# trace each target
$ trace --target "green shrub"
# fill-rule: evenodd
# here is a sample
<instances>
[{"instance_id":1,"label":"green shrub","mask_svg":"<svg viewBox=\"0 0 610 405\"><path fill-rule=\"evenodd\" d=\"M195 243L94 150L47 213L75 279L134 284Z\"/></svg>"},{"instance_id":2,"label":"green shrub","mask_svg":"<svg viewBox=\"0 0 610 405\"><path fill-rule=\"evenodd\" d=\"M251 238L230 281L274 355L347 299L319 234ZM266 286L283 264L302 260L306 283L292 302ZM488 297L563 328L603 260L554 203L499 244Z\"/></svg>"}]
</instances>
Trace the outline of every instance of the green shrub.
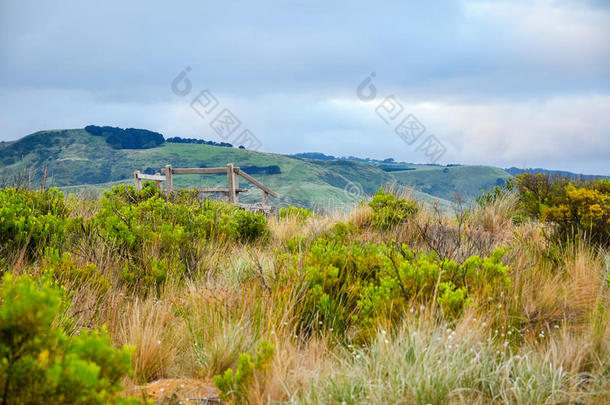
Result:
<instances>
[{"instance_id":1,"label":"green shrub","mask_svg":"<svg viewBox=\"0 0 610 405\"><path fill-rule=\"evenodd\" d=\"M351 240L355 238L357 234L362 231L351 221L347 223L343 222L338 222L329 230L323 235L323 238L344 244Z\"/></svg>"},{"instance_id":2,"label":"green shrub","mask_svg":"<svg viewBox=\"0 0 610 405\"><path fill-rule=\"evenodd\" d=\"M270 233L267 226L267 219L264 215L256 214L252 212L244 210L237 210L234 214L237 231L237 237L240 241L247 242L252 242L258 240L265 240L269 237Z\"/></svg>"},{"instance_id":3,"label":"green shrub","mask_svg":"<svg viewBox=\"0 0 610 405\"><path fill-rule=\"evenodd\" d=\"M144 181L141 190L136 190L135 186L126 184L121 184L116 186L112 186L110 190L104 190L104 196L108 199L117 200L123 203L130 204L138 204L156 196L160 198L177 204L192 205L196 205L201 203L198 190L185 190L183 189L175 191L170 194L166 194L156 186L154 182L150 181Z\"/></svg>"},{"instance_id":4,"label":"green shrub","mask_svg":"<svg viewBox=\"0 0 610 405\"><path fill-rule=\"evenodd\" d=\"M64 252L61 255L57 249L47 248L41 265L38 273L44 276L50 277L69 290L79 286L85 285L89 288L96 290L100 293L104 293L110 288L111 282L108 276L104 275L95 265L91 264L80 267L75 264L70 253Z\"/></svg>"},{"instance_id":5,"label":"green shrub","mask_svg":"<svg viewBox=\"0 0 610 405\"><path fill-rule=\"evenodd\" d=\"M303 224L310 218L314 216L310 209L293 206L287 206L279 209L278 218L282 219L289 218L295 218L299 223Z\"/></svg>"},{"instance_id":6,"label":"green shrub","mask_svg":"<svg viewBox=\"0 0 610 405\"><path fill-rule=\"evenodd\" d=\"M235 372L230 368L226 370L224 374L214 376L214 380L215 384L220 391L220 397L224 402L241 404L247 402L249 390L252 388L252 382L256 379L264 378L264 373L273 358L275 347L266 341L262 341L253 360L249 354L241 353L238 364Z\"/></svg>"},{"instance_id":7,"label":"green shrub","mask_svg":"<svg viewBox=\"0 0 610 405\"><path fill-rule=\"evenodd\" d=\"M516 176L516 185L519 192L520 208L528 215L534 218L540 219L545 208L564 198L565 194L565 188L569 183L568 178L556 177L552 177L546 174L537 174L526 173Z\"/></svg>"},{"instance_id":8,"label":"green shrub","mask_svg":"<svg viewBox=\"0 0 610 405\"><path fill-rule=\"evenodd\" d=\"M467 297L467 291L466 287L457 288L453 282L449 281L439 283L439 297L437 298L437 302L442 309L445 315L446 315L450 318L456 318L461 314L462 310L470 300Z\"/></svg>"},{"instance_id":9,"label":"green shrub","mask_svg":"<svg viewBox=\"0 0 610 405\"><path fill-rule=\"evenodd\" d=\"M66 204L62 193L56 189L51 189L39 191L16 188L5 188L0 190L0 254L4 256L8 253L24 248L31 258L41 247L48 246L62 248L64 244L71 225L78 223L79 219L68 220L69 209Z\"/></svg>"},{"instance_id":10,"label":"green shrub","mask_svg":"<svg viewBox=\"0 0 610 405\"><path fill-rule=\"evenodd\" d=\"M602 179L595 181L571 181L560 177L552 178L546 175L538 174L534 175L527 173L517 177L517 183L520 194L520 207L527 215L545 222L552 223L555 227L554 237L559 240L564 241L581 236L585 236L595 243L610 246L610 180Z\"/></svg>"},{"instance_id":11,"label":"green shrub","mask_svg":"<svg viewBox=\"0 0 610 405\"><path fill-rule=\"evenodd\" d=\"M387 230L403 222L412 217L418 212L419 208L416 201L401 199L396 199L393 193L385 193L382 187L368 204L373 210L373 215L371 223L374 228L381 230Z\"/></svg>"},{"instance_id":12,"label":"green shrub","mask_svg":"<svg viewBox=\"0 0 610 405\"><path fill-rule=\"evenodd\" d=\"M498 249L489 257L482 259L478 256L472 256L461 264L448 260L441 260L435 254L413 251L405 245L399 247L392 245L341 241L325 238L314 241L301 260L303 270L306 293L300 309L301 325L306 333L322 326L342 334L354 327L366 336L366 329L375 325L381 319L397 320L410 304L439 305L447 319L452 319L460 315L464 307L470 303L474 293L478 296L492 297L506 292L510 284L507 267L501 264L505 249ZM438 284L439 292L436 302L432 302ZM291 263L300 263L295 256Z\"/></svg>"},{"instance_id":13,"label":"green shrub","mask_svg":"<svg viewBox=\"0 0 610 405\"><path fill-rule=\"evenodd\" d=\"M504 185L497 185L493 187L486 191L481 189L481 195L475 199L479 206L482 206L493 203L499 199L512 192L515 188L515 184L513 178L508 178Z\"/></svg>"},{"instance_id":14,"label":"green shrub","mask_svg":"<svg viewBox=\"0 0 610 405\"><path fill-rule=\"evenodd\" d=\"M373 305L378 302L373 298L367 301L367 291L379 286L385 267L385 259L376 245L368 243L362 244L357 242L346 244L321 238L313 243L303 259L305 285L308 291L303 302L302 322L306 330L314 328L320 323L339 332L344 332L352 322L374 311ZM363 311L358 311L358 306L363 307Z\"/></svg>"},{"instance_id":15,"label":"green shrub","mask_svg":"<svg viewBox=\"0 0 610 405\"><path fill-rule=\"evenodd\" d=\"M233 205L209 200L202 201L193 197L194 193L184 192L168 197L162 194L152 186L147 186L137 192L133 186L117 186L106 192L100 201L101 208L92 220L92 224L98 231L100 235L110 246L115 246L127 261L121 273L123 280L131 284L141 282L146 286L158 285L164 281L169 271L175 271L180 274L190 274L196 270L198 251L208 240L250 242L258 240L265 240L268 236L267 219L262 215L245 211ZM155 258L151 260L151 251L155 252Z\"/></svg>"},{"instance_id":16,"label":"green shrub","mask_svg":"<svg viewBox=\"0 0 610 405\"><path fill-rule=\"evenodd\" d=\"M153 186L146 186L140 191L136 191L134 186L114 186L111 191L107 191L100 201L102 207L96 217L102 228L112 234L112 239L121 241L128 250L141 243L146 239L157 238L173 249L175 245L189 239L222 238L231 240L248 241L265 238L268 234L266 217L243 210L233 205L211 200L199 200L194 193L186 191L175 194L169 197L161 193Z\"/></svg>"},{"instance_id":17,"label":"green shrub","mask_svg":"<svg viewBox=\"0 0 610 405\"><path fill-rule=\"evenodd\" d=\"M16 277L6 273L0 286L0 392L2 404L70 404L74 403L101 404L130 404L140 403L135 399L122 398L120 379L131 372L131 348L114 349L109 337L105 329L89 331L83 329L80 334L69 337L55 324L59 315L65 308L62 291L54 287L47 281L35 282L27 276Z\"/></svg>"}]
</instances>

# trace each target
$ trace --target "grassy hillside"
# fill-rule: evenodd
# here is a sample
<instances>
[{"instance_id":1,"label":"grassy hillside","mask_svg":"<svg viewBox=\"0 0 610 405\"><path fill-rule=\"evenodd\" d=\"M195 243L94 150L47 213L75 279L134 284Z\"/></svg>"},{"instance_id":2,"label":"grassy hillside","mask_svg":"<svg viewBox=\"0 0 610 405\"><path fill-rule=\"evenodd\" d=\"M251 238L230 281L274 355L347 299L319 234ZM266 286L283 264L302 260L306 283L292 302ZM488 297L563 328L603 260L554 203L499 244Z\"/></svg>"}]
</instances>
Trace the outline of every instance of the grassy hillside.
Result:
<instances>
[{"instance_id":1,"label":"grassy hillside","mask_svg":"<svg viewBox=\"0 0 610 405\"><path fill-rule=\"evenodd\" d=\"M372 163L349 160L317 160L225 147L198 144L168 143L149 149L115 149L101 137L92 135L83 129L41 131L18 140L0 145L0 175L5 181L27 170L33 174L35 183L42 179L43 173L47 170L47 184L62 187L69 191L82 190L98 191L120 182L130 182L135 170L152 173L158 171L167 164L177 167L206 167L223 166L230 162L241 167L257 167L278 166L281 173L269 174L255 174L256 178L276 191L281 197L275 204L291 204L317 208L328 211L349 208L366 196L374 193L381 187L389 184L412 186L417 190L413 196L427 203L438 203L446 212L456 191L471 199L478 195L481 189L496 185L499 178L504 180L510 176L500 169L481 166L468 166L448 167L409 164L399 167L410 170L389 171ZM192 176L176 176L175 186L187 188L219 186L227 182L223 175ZM248 202L260 201L261 196L258 188L241 195L241 201ZM242 181L241 186L249 188L249 183Z\"/></svg>"},{"instance_id":2,"label":"grassy hillside","mask_svg":"<svg viewBox=\"0 0 610 405\"><path fill-rule=\"evenodd\" d=\"M79 186L67 189L84 189L83 185L94 185L93 190L118 182L130 181L135 170L158 171L168 163L176 167L206 167L223 166L232 161L237 166L279 166L281 174L255 176L283 196L279 202L311 206L315 205L324 206L355 202L357 198L344 193L343 187L362 173L369 181L363 184L366 193L370 193L381 184L390 180L383 171L364 164L352 165L352 171L344 171L340 174L334 174L328 169L309 162L280 155L255 152L242 149L193 144L168 143L152 149L126 150L115 150L101 138L93 136L81 129L69 130L41 131L14 142L6 143L0 153L0 163L3 167L2 175L5 179L29 169L35 174L35 181L40 181L46 168L48 175L47 184L63 187L68 186ZM175 183L177 187L215 186L226 183L226 177L222 175L194 176L177 176ZM244 202L260 200L260 195L254 190L243 197ZM242 181L242 186L249 187L249 183Z\"/></svg>"},{"instance_id":3,"label":"grassy hillside","mask_svg":"<svg viewBox=\"0 0 610 405\"><path fill-rule=\"evenodd\" d=\"M422 167L412 170L391 172L400 184L413 187L417 190L448 200L453 200L456 193L462 195L466 200L471 199L479 195L482 189L487 190L494 186L502 184L511 176L503 170L498 168L487 166L453 166L449 167L432 166Z\"/></svg>"}]
</instances>

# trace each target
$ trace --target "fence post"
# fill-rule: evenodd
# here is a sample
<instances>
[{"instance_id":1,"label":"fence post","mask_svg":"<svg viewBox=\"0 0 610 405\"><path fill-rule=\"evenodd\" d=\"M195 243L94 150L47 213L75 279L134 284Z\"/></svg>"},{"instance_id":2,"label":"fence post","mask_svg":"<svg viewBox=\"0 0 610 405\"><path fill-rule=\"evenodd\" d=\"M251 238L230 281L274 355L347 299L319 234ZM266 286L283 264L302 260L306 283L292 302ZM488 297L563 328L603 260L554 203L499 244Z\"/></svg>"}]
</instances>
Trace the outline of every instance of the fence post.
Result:
<instances>
[{"instance_id":1,"label":"fence post","mask_svg":"<svg viewBox=\"0 0 610 405\"><path fill-rule=\"evenodd\" d=\"M228 197L229 203L235 203L236 201L236 196L234 182L234 174L233 165L234 164L230 163L227 165L227 169L228 191Z\"/></svg>"},{"instance_id":2,"label":"fence post","mask_svg":"<svg viewBox=\"0 0 610 405\"><path fill-rule=\"evenodd\" d=\"M162 190L162 181L160 180L155 180L156 187L160 190ZM155 175L160 176L161 174L162 173L156 172Z\"/></svg>"},{"instance_id":3,"label":"fence post","mask_svg":"<svg viewBox=\"0 0 610 405\"><path fill-rule=\"evenodd\" d=\"M172 166L169 164L165 166L164 170L166 178L166 190L171 193L173 189Z\"/></svg>"},{"instance_id":4,"label":"fence post","mask_svg":"<svg viewBox=\"0 0 610 405\"><path fill-rule=\"evenodd\" d=\"M263 193L263 205L265 206L269 204L269 195L265 190Z\"/></svg>"},{"instance_id":5,"label":"fence post","mask_svg":"<svg viewBox=\"0 0 610 405\"><path fill-rule=\"evenodd\" d=\"M234 168L233 171L233 183L235 191L235 203L238 203L239 199L239 192L236 191L239 189L239 177L237 173L235 172L239 170L239 168Z\"/></svg>"},{"instance_id":6,"label":"fence post","mask_svg":"<svg viewBox=\"0 0 610 405\"><path fill-rule=\"evenodd\" d=\"M142 182L140 178L139 177L140 172L137 169L134 173L135 187L136 191L138 191L142 190Z\"/></svg>"}]
</instances>

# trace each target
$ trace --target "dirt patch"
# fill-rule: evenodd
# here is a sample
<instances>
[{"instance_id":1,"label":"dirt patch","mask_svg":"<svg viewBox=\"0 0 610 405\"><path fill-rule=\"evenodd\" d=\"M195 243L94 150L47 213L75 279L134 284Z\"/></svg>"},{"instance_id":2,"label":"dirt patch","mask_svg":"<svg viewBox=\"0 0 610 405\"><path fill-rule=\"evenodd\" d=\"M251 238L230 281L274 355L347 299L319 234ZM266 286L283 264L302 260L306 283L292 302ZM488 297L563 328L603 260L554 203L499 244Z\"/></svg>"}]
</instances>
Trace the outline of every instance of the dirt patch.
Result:
<instances>
[{"instance_id":1,"label":"dirt patch","mask_svg":"<svg viewBox=\"0 0 610 405\"><path fill-rule=\"evenodd\" d=\"M215 404L221 404L218 394L218 390L212 383L195 379L163 379L151 383L140 388L147 397L153 400L156 405L192 405Z\"/></svg>"}]
</instances>

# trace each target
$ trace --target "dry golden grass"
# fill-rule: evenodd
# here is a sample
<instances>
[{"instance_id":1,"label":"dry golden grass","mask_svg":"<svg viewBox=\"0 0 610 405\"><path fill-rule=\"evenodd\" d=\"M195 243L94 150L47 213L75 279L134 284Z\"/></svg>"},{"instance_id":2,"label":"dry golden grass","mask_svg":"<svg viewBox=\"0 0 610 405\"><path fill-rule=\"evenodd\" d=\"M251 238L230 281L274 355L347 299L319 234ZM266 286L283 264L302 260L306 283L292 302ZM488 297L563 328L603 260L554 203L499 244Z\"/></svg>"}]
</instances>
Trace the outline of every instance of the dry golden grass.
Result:
<instances>
[{"instance_id":1,"label":"dry golden grass","mask_svg":"<svg viewBox=\"0 0 610 405\"><path fill-rule=\"evenodd\" d=\"M136 349L133 356L134 376L137 383L146 382L161 378L171 377L180 374L179 364L180 357L184 357L185 351L189 351L187 332L183 322L174 315L171 303L153 298L142 300L137 298L132 302L124 305L115 337L119 344L133 345Z\"/></svg>"},{"instance_id":2,"label":"dry golden grass","mask_svg":"<svg viewBox=\"0 0 610 405\"><path fill-rule=\"evenodd\" d=\"M296 217L276 218L274 217L269 219L269 226L272 235L271 240L272 247L277 248L281 247L283 242L298 236L305 239L312 239L324 233L343 218L346 214L339 214L336 216L324 216L316 215L309 218L303 222Z\"/></svg>"},{"instance_id":3,"label":"dry golden grass","mask_svg":"<svg viewBox=\"0 0 610 405\"><path fill-rule=\"evenodd\" d=\"M152 299L123 306L123 316L118 341L139 345L134 361L137 375L150 379L162 376L200 377L205 381L229 367L235 367L240 353L253 352L258 340L265 339L276 345L275 357L266 375L257 379L248 395L249 403L258 404L280 401L327 403L318 394L329 389L327 383L343 373L362 383L376 378L369 369L363 369L358 377L350 373L351 364L341 360L345 349L330 336L301 337L296 335L295 321L289 309L299 301L299 292L288 285L268 291L266 286L287 281L278 280L273 251L282 248L282 242L297 236L311 240L327 231L339 221L349 221L362 230L358 236L362 240L378 241L399 240L421 250L441 246L455 249L452 258L457 259L469 254L487 254L497 246L510 245L506 259L513 282L513 296L502 297L497 303L507 308L517 302L524 319L522 329L509 332L520 335L516 352L530 357L527 366L512 358L504 363L487 360L498 369L487 377L497 379L498 398L491 401L488 395L454 392L449 403L483 403L496 402L525 403L525 398L537 398L537 394L523 387L509 387L508 383L514 373L542 373L544 363L560 366L572 376L595 374L608 365L610 328L595 315L599 305L608 308L607 270L603 252L595 252L585 244L565 249L555 260L540 224L531 222L516 225L507 213L514 202L510 197L466 214L462 223L449 216L436 217L427 210L421 209L413 220L401 225L389 234L370 229L371 208L363 204L347 215L313 217L303 223L294 218L270 219L271 239L269 246L233 246L210 249L203 256L202 277L173 288L170 299L159 305ZM491 330L492 318L472 307L463 314L453 327L456 341L479 342L492 348L508 337L509 329ZM553 398L563 398L557 387L563 387L566 398L582 398L583 392L577 377L569 378L560 374L538 375L539 381ZM439 314L432 309L419 317L405 316L406 328L437 333ZM395 394L417 403L416 386L404 391L365 385L369 398L388 398ZM591 383L596 387L586 399L591 403L602 403L609 398L607 381L602 380ZM421 229L432 224L437 227L433 233L424 234ZM176 308L182 308L188 316L181 318L175 317ZM171 330L172 345L165 346L167 328ZM330 395L344 384L350 384L344 380L338 380ZM178 346L190 354L177 356ZM455 358L456 368L468 369ZM463 238L457 243L454 235L461 233ZM503 323L509 325L507 311Z\"/></svg>"},{"instance_id":4,"label":"dry golden grass","mask_svg":"<svg viewBox=\"0 0 610 405\"><path fill-rule=\"evenodd\" d=\"M355 226L361 229L364 229L369 227L371 223L371 219L373 214L373 211L371 207L365 204L357 206L354 210L352 210L347 217L347 221L354 223Z\"/></svg>"},{"instance_id":5,"label":"dry golden grass","mask_svg":"<svg viewBox=\"0 0 610 405\"><path fill-rule=\"evenodd\" d=\"M250 403L343 403L388 403L402 400L406 403L550 403L577 400L587 403L608 403L610 359L609 294L607 277L610 272L609 253L591 248L585 243L558 249L545 239L543 226L533 221L516 224L508 213L516 202L509 196L487 206L467 211L462 219L421 209L414 218L386 233L370 229L372 210L365 203L347 214L315 216L302 223L297 218L269 218L270 242L253 244L199 241L194 262L196 266L185 280L169 278L162 289L136 297L114 280L125 261L114 253L113 247L99 243L93 233L72 250L77 264L93 263L114 281L106 293L83 287L73 289L73 310L78 325L93 327L106 325L115 343L134 345L134 377L127 382L127 390L162 378L193 379L209 384L213 376L236 367L240 353L253 353L263 339L275 345L275 357L265 375L257 376L248 396ZM393 240L408 244L411 248L443 252L448 258L460 261L472 254L485 256L497 246L509 246L504 261L508 266L513 290L492 303L498 308L491 313L486 297L475 297L486 305L473 305L451 324L444 323L435 307L402 315L398 328L381 324L369 346L355 348L329 332L300 337L294 309L303 299L300 274L286 274L277 255L285 252L285 242L297 236L308 242L328 231L340 221L351 222L360 230L357 237L363 241L386 242ZM16 272L29 271L22 251L8 259ZM95 210L94 203L74 201L77 215L92 216ZM409 190L395 190L397 197L409 197ZM418 298L413 296L409 306L419 308ZM152 245L148 253L152 258L159 253ZM452 341L463 344L457 352ZM588 385L592 392L586 394L582 384Z\"/></svg>"}]
</instances>

